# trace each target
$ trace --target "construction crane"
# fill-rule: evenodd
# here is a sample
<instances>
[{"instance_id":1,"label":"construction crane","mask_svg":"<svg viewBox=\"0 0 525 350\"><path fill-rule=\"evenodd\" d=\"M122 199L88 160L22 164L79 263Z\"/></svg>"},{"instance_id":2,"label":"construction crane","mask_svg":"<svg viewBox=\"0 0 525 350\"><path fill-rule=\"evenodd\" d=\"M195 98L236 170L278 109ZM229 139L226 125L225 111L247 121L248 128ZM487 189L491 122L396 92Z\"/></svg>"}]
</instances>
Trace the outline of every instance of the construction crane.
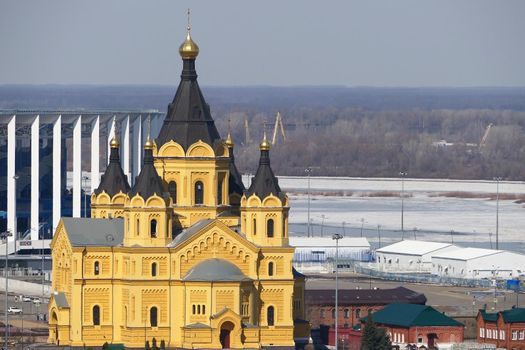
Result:
<instances>
[{"instance_id":1,"label":"construction crane","mask_svg":"<svg viewBox=\"0 0 525 350\"><path fill-rule=\"evenodd\" d=\"M485 146L487 138L488 138L490 131L493 125L493 123L489 123L485 130L484 134L480 142L479 147L480 149Z\"/></svg>"},{"instance_id":2,"label":"construction crane","mask_svg":"<svg viewBox=\"0 0 525 350\"><path fill-rule=\"evenodd\" d=\"M272 141L272 145L275 145L277 136L278 128L280 128L281 133L283 141L284 142L286 141L286 137L284 128L281 115L280 112L277 112L276 121L275 121L273 134Z\"/></svg>"}]
</instances>

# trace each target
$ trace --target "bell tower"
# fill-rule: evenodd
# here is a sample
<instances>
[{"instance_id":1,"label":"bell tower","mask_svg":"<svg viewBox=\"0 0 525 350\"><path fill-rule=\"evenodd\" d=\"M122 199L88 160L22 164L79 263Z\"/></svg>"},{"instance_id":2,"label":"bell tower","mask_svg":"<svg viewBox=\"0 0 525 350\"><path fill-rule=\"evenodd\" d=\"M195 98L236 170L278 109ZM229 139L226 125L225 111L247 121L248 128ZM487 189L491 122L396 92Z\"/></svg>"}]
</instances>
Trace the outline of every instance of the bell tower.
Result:
<instances>
[{"instance_id":1,"label":"bell tower","mask_svg":"<svg viewBox=\"0 0 525 350\"><path fill-rule=\"evenodd\" d=\"M281 190L278 184L278 180L275 176L271 168L269 155L270 145L264 132L264 138L260 145L260 159L258 168L250 186L241 199L241 230L249 240L258 245L264 247L271 246L273 247L288 246L288 225L289 203L287 195Z\"/></svg>"},{"instance_id":2,"label":"bell tower","mask_svg":"<svg viewBox=\"0 0 525 350\"><path fill-rule=\"evenodd\" d=\"M155 144L150 140L149 135L144 147L144 164L134 186L129 193L125 205L125 225L124 246L131 246L136 245L144 247L165 247L172 239L172 221L173 213L171 207L171 199L164 189L162 180L157 173L153 163L153 151Z\"/></svg>"}]
</instances>

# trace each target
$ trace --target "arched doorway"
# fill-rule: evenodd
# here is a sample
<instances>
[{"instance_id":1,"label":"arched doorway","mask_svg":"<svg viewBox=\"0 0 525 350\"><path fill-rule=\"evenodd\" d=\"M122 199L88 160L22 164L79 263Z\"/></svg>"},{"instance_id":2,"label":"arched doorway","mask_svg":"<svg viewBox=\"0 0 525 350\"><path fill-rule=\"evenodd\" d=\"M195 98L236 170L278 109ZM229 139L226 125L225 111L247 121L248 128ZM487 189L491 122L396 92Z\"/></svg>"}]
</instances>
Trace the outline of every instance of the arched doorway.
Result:
<instances>
[{"instance_id":1,"label":"arched doorway","mask_svg":"<svg viewBox=\"0 0 525 350\"><path fill-rule=\"evenodd\" d=\"M223 349L227 349L230 348L230 336L231 332L234 328L234 324L231 322L227 321L222 324L220 330L220 342L222 346Z\"/></svg>"}]
</instances>

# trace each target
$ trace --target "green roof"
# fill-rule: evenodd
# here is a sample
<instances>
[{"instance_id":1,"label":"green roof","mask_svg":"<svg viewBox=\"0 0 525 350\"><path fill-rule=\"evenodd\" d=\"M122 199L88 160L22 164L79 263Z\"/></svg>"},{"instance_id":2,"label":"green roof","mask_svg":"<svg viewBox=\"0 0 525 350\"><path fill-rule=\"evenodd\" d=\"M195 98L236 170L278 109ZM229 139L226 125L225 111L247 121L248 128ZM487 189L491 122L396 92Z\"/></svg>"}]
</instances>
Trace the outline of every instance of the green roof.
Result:
<instances>
[{"instance_id":1,"label":"green roof","mask_svg":"<svg viewBox=\"0 0 525 350\"><path fill-rule=\"evenodd\" d=\"M430 306L413 304L403 304L393 303L395 304L390 304L381 310L374 312L372 316L374 323L380 324L404 327L423 326L463 326L463 324L453 319L438 311ZM366 321L366 317L361 320Z\"/></svg>"},{"instance_id":2,"label":"green roof","mask_svg":"<svg viewBox=\"0 0 525 350\"><path fill-rule=\"evenodd\" d=\"M487 310L482 309L480 310L479 310L482 317L484 321L495 322L497 321L498 314L496 313L489 313L485 311Z\"/></svg>"},{"instance_id":3,"label":"green roof","mask_svg":"<svg viewBox=\"0 0 525 350\"><path fill-rule=\"evenodd\" d=\"M510 323L525 322L525 308L513 308L515 309L506 310L501 312L502 315L505 322L506 323Z\"/></svg>"},{"instance_id":4,"label":"green roof","mask_svg":"<svg viewBox=\"0 0 525 350\"><path fill-rule=\"evenodd\" d=\"M489 313L482 309L480 313L484 321L493 322L497 322L498 315L501 314L505 323L516 323L525 322L525 308L514 308L512 309L506 310L499 312Z\"/></svg>"}]
</instances>

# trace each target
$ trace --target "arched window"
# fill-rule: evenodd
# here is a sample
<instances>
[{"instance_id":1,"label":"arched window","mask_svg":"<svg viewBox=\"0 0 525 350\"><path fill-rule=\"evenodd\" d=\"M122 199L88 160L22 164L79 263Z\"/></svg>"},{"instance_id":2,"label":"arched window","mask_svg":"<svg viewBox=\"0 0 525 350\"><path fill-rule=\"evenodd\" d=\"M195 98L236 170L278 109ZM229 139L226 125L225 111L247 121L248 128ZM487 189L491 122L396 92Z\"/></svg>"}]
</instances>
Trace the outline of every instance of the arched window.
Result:
<instances>
[{"instance_id":1,"label":"arched window","mask_svg":"<svg viewBox=\"0 0 525 350\"><path fill-rule=\"evenodd\" d=\"M332 309L332 319L335 319L336 317L336 309L334 309L336 308Z\"/></svg>"},{"instance_id":2,"label":"arched window","mask_svg":"<svg viewBox=\"0 0 525 350\"><path fill-rule=\"evenodd\" d=\"M197 305L197 314L201 314L201 305L199 305L201 304Z\"/></svg>"},{"instance_id":3,"label":"arched window","mask_svg":"<svg viewBox=\"0 0 525 350\"><path fill-rule=\"evenodd\" d=\"M100 271L100 268L99 263L100 262L96 261L94 263L94 275L99 275Z\"/></svg>"},{"instance_id":4,"label":"arched window","mask_svg":"<svg viewBox=\"0 0 525 350\"><path fill-rule=\"evenodd\" d=\"M155 263L152 263L151 268L151 274L154 278L157 274L157 263L153 262Z\"/></svg>"},{"instance_id":5,"label":"arched window","mask_svg":"<svg viewBox=\"0 0 525 350\"><path fill-rule=\"evenodd\" d=\"M205 309L205 305L202 305L202 314L205 314L206 313Z\"/></svg>"},{"instance_id":6,"label":"arched window","mask_svg":"<svg viewBox=\"0 0 525 350\"><path fill-rule=\"evenodd\" d=\"M218 180L217 197L217 203L218 205L223 204L223 180L222 178Z\"/></svg>"},{"instance_id":7,"label":"arched window","mask_svg":"<svg viewBox=\"0 0 525 350\"><path fill-rule=\"evenodd\" d=\"M156 307L152 307L150 310L150 323L151 327L157 327L157 325L158 311Z\"/></svg>"},{"instance_id":8,"label":"arched window","mask_svg":"<svg viewBox=\"0 0 525 350\"><path fill-rule=\"evenodd\" d=\"M150 234L151 238L156 238L157 236L157 221L156 219L152 219L150 223Z\"/></svg>"},{"instance_id":9,"label":"arched window","mask_svg":"<svg viewBox=\"0 0 525 350\"><path fill-rule=\"evenodd\" d=\"M268 219L267 222L267 237L274 237L274 220L272 219Z\"/></svg>"},{"instance_id":10,"label":"arched window","mask_svg":"<svg viewBox=\"0 0 525 350\"><path fill-rule=\"evenodd\" d=\"M175 204L177 203L177 185L175 181L171 181L168 185L168 191L172 199L174 205Z\"/></svg>"},{"instance_id":11,"label":"arched window","mask_svg":"<svg viewBox=\"0 0 525 350\"><path fill-rule=\"evenodd\" d=\"M344 318L347 319L351 316L350 315L349 309L344 309Z\"/></svg>"},{"instance_id":12,"label":"arched window","mask_svg":"<svg viewBox=\"0 0 525 350\"><path fill-rule=\"evenodd\" d=\"M253 235L256 235L257 231L257 223L255 218L253 218Z\"/></svg>"},{"instance_id":13,"label":"arched window","mask_svg":"<svg viewBox=\"0 0 525 350\"><path fill-rule=\"evenodd\" d=\"M267 309L267 322L268 326L274 326L274 321L275 313L274 308L273 306L269 306Z\"/></svg>"},{"instance_id":14,"label":"arched window","mask_svg":"<svg viewBox=\"0 0 525 350\"><path fill-rule=\"evenodd\" d=\"M196 314L196 305L194 305L196 304L192 305L192 314Z\"/></svg>"},{"instance_id":15,"label":"arched window","mask_svg":"<svg viewBox=\"0 0 525 350\"><path fill-rule=\"evenodd\" d=\"M136 235L139 236L140 228L140 222L138 218L136 220Z\"/></svg>"},{"instance_id":16,"label":"arched window","mask_svg":"<svg viewBox=\"0 0 525 350\"><path fill-rule=\"evenodd\" d=\"M269 262L268 265L268 274L269 276L273 276L274 270L274 264L273 262Z\"/></svg>"},{"instance_id":17,"label":"arched window","mask_svg":"<svg viewBox=\"0 0 525 350\"><path fill-rule=\"evenodd\" d=\"M203 204L203 200L204 194L203 196L204 189L203 184L201 181L197 181L195 184L195 204L197 205L201 205Z\"/></svg>"},{"instance_id":18,"label":"arched window","mask_svg":"<svg viewBox=\"0 0 525 350\"><path fill-rule=\"evenodd\" d=\"M355 315L356 319L359 319L361 316L361 311L359 308L355 310Z\"/></svg>"},{"instance_id":19,"label":"arched window","mask_svg":"<svg viewBox=\"0 0 525 350\"><path fill-rule=\"evenodd\" d=\"M93 324L94 325L100 325L100 307L97 305L96 304L93 308L92 312Z\"/></svg>"}]
</instances>

